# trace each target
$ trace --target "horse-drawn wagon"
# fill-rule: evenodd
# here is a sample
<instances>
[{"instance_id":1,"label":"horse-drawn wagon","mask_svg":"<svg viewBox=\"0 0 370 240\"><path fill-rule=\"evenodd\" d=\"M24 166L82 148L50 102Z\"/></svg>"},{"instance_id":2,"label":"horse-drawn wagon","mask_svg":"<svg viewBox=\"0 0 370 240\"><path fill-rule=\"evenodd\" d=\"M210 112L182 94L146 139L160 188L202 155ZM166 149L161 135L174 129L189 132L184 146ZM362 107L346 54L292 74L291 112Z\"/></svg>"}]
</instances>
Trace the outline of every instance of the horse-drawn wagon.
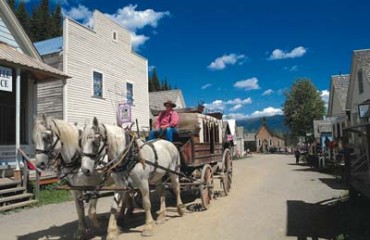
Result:
<instances>
[{"instance_id":1,"label":"horse-drawn wagon","mask_svg":"<svg viewBox=\"0 0 370 240\"><path fill-rule=\"evenodd\" d=\"M224 128L223 124L227 124L222 121L220 117L216 117L211 115L206 115L195 112L180 112L179 115L180 118L178 135L176 135L174 144L178 147L181 157L181 189L193 189L198 186L203 207L207 210L213 196L214 180L218 179L226 196L229 193L232 181L232 160L231 151L228 147L225 137Z\"/></svg>"},{"instance_id":2,"label":"horse-drawn wagon","mask_svg":"<svg viewBox=\"0 0 370 240\"><path fill-rule=\"evenodd\" d=\"M181 190L198 189L204 210L208 208L213 197L214 179L219 180L226 196L229 192L232 180L232 163L231 152L226 141L223 122L221 116L204 115L197 112L180 112L179 130L173 143L161 139L145 142L128 129L124 129L114 125L104 125L94 118L92 124L87 124L80 134L76 127L61 120L43 118L36 121L33 138L35 143L37 164L41 166L54 166L60 176L67 179L69 186L61 189L75 190L75 201L79 219L78 236L85 235L87 230L84 218L83 201L88 200L99 191L115 190L114 199L112 203L111 214L108 232L108 240L118 236L119 232L117 225L117 214L118 205L122 199L128 199L130 191L135 190L140 193L143 207L146 213L146 223L141 235L150 236L153 230L150 200L149 196L151 183L156 186L161 199L160 209L157 221L162 222L166 215L164 188L166 184L172 186L179 215L183 215L183 206L180 194ZM96 201L94 201L89 213L93 222L97 222L95 209ZM112 179L115 186L108 186L107 179Z\"/></svg>"}]
</instances>

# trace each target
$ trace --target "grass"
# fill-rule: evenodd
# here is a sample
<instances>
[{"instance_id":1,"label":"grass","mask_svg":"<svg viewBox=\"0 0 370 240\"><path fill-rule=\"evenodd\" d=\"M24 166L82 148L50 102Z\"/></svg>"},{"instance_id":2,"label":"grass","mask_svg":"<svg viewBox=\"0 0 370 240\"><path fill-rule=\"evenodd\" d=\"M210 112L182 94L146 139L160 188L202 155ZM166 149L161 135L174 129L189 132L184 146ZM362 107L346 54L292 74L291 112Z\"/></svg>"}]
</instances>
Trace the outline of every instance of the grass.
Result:
<instances>
[{"instance_id":1,"label":"grass","mask_svg":"<svg viewBox=\"0 0 370 240\"><path fill-rule=\"evenodd\" d=\"M73 197L70 191L66 190L56 190L57 187L65 184L64 180L56 183L47 185L41 186L40 191L39 202L39 206L50 204L55 204L64 202L69 201L73 199ZM34 183L30 183L29 189L32 189L35 194L35 192Z\"/></svg>"}]
</instances>

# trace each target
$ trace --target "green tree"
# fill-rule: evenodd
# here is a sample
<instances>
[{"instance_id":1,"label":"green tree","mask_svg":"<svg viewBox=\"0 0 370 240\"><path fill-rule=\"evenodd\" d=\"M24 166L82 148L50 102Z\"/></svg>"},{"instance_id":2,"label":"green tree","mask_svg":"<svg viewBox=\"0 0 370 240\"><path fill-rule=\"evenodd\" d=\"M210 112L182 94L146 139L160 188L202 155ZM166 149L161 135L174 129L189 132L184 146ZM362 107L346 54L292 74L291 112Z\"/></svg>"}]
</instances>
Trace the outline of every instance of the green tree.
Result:
<instances>
[{"instance_id":1,"label":"green tree","mask_svg":"<svg viewBox=\"0 0 370 240\"><path fill-rule=\"evenodd\" d=\"M15 0L8 0L8 4L9 6L13 11L14 13L16 11Z\"/></svg>"},{"instance_id":2,"label":"green tree","mask_svg":"<svg viewBox=\"0 0 370 240\"><path fill-rule=\"evenodd\" d=\"M16 14L17 18L22 26L26 32L26 33L30 35L30 19L27 12L24 0L22 0L19 4L18 9L17 7Z\"/></svg>"},{"instance_id":3,"label":"green tree","mask_svg":"<svg viewBox=\"0 0 370 240\"><path fill-rule=\"evenodd\" d=\"M165 78L162 83L161 86L161 90L164 91L170 90L169 85L167 78Z\"/></svg>"},{"instance_id":4,"label":"green tree","mask_svg":"<svg viewBox=\"0 0 370 240\"><path fill-rule=\"evenodd\" d=\"M52 14L51 19L52 20L51 23L52 25L51 32L52 30L51 35L52 37L61 36L62 34L62 21L63 21L61 5L60 2L58 2Z\"/></svg>"},{"instance_id":5,"label":"green tree","mask_svg":"<svg viewBox=\"0 0 370 240\"><path fill-rule=\"evenodd\" d=\"M290 90L285 93L286 99L283 108L284 113L285 117L285 122L290 129L293 136L299 137L300 136L306 136L307 133L313 133L313 120L322 119L325 114L325 103L321 98L320 94L316 88L313 84L310 79L299 79L293 83Z\"/></svg>"},{"instance_id":6,"label":"green tree","mask_svg":"<svg viewBox=\"0 0 370 240\"><path fill-rule=\"evenodd\" d=\"M154 68L152 71L151 78L152 91L159 91L161 90L161 86L159 78L157 72L158 71Z\"/></svg>"}]
</instances>

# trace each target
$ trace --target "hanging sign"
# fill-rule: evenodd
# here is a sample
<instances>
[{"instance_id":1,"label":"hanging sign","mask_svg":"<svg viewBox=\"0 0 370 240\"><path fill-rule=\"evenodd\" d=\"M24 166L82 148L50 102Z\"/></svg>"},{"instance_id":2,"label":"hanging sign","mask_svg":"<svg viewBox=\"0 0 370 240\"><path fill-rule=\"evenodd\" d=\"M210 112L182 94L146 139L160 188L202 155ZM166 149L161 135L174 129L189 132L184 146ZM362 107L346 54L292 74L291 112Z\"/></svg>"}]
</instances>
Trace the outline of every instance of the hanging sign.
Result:
<instances>
[{"instance_id":1,"label":"hanging sign","mask_svg":"<svg viewBox=\"0 0 370 240\"><path fill-rule=\"evenodd\" d=\"M0 66L0 91L3 91L12 92L12 70L13 69Z\"/></svg>"},{"instance_id":2,"label":"hanging sign","mask_svg":"<svg viewBox=\"0 0 370 240\"><path fill-rule=\"evenodd\" d=\"M118 126L121 126L126 123L131 123L131 104L127 103L120 103L118 106L117 118L117 122Z\"/></svg>"}]
</instances>

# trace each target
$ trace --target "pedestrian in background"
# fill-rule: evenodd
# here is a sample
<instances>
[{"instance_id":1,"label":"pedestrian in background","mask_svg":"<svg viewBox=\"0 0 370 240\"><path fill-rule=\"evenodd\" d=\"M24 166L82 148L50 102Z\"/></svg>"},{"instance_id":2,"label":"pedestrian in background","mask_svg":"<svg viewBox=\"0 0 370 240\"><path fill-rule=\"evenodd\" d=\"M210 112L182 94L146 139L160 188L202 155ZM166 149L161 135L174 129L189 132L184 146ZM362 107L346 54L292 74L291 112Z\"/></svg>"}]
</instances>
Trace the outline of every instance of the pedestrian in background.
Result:
<instances>
[{"instance_id":1,"label":"pedestrian in background","mask_svg":"<svg viewBox=\"0 0 370 240\"><path fill-rule=\"evenodd\" d=\"M296 160L296 164L299 164L300 153L299 148L296 148L295 152L294 152Z\"/></svg>"}]
</instances>

